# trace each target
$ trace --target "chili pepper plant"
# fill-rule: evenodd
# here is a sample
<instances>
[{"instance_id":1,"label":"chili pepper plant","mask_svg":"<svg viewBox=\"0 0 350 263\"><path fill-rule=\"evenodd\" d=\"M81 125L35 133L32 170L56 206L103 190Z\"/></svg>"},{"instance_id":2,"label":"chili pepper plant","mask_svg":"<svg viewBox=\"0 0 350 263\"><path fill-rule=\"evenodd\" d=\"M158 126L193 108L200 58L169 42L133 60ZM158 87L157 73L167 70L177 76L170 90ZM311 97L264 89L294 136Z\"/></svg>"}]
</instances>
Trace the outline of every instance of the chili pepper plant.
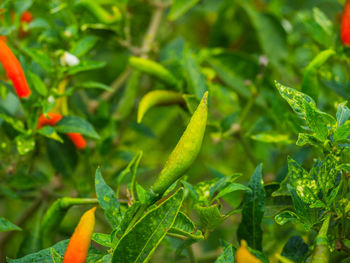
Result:
<instances>
[{"instance_id":1,"label":"chili pepper plant","mask_svg":"<svg viewBox=\"0 0 350 263\"><path fill-rule=\"evenodd\" d=\"M350 164L350 111L347 101L350 97L350 1L338 0L269 0L71 0L1 0L0 8L0 262L127 263L136 262L297 263L350 262L350 215L349 186Z\"/></svg>"}]
</instances>

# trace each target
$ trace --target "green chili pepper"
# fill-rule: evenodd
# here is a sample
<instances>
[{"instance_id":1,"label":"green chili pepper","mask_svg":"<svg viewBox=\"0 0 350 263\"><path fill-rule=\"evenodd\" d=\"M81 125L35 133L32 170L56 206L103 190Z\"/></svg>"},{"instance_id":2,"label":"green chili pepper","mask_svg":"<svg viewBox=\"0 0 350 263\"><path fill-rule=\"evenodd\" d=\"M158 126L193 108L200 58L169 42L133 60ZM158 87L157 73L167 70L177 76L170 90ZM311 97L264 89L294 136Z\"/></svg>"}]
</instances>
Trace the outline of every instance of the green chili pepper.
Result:
<instances>
[{"instance_id":1,"label":"green chili pepper","mask_svg":"<svg viewBox=\"0 0 350 263\"><path fill-rule=\"evenodd\" d=\"M112 7L112 11L113 13L112 15L103 8L94 0L78 0L76 3L77 6L81 6L85 8L89 11L101 22L105 24L112 24L118 22L122 19L122 16L120 10L115 6Z\"/></svg>"},{"instance_id":2,"label":"green chili pepper","mask_svg":"<svg viewBox=\"0 0 350 263\"><path fill-rule=\"evenodd\" d=\"M118 119L125 119L131 112L132 111L139 87L140 73L139 71L133 71L124 90L124 92L118 106L117 110L116 115Z\"/></svg>"},{"instance_id":3,"label":"green chili pepper","mask_svg":"<svg viewBox=\"0 0 350 263\"><path fill-rule=\"evenodd\" d=\"M154 61L147 59L144 58L131 56L129 59L129 64L134 68L157 78L167 84L171 86L175 86L177 84L177 80L176 79L165 67L158 63Z\"/></svg>"},{"instance_id":4,"label":"green chili pepper","mask_svg":"<svg viewBox=\"0 0 350 263\"><path fill-rule=\"evenodd\" d=\"M152 187L153 192L159 195L159 196L163 194L175 181L181 177L195 160L200 150L206 126L207 120L208 109L207 105L208 97L208 92L205 93L199 105L193 115L186 129L183 134L178 143L170 155L164 167L156 181Z\"/></svg>"},{"instance_id":5,"label":"green chili pepper","mask_svg":"<svg viewBox=\"0 0 350 263\"><path fill-rule=\"evenodd\" d=\"M40 235L43 248L49 247L53 243L57 229L64 217L69 208L74 205L91 204L98 204L98 199L76 198L64 197L57 200L52 204L43 217L41 224L41 231Z\"/></svg>"},{"instance_id":6,"label":"green chili pepper","mask_svg":"<svg viewBox=\"0 0 350 263\"><path fill-rule=\"evenodd\" d=\"M164 90L155 90L146 94L141 100L139 104L137 120L138 123L141 123L143 117L148 110L154 106L168 105L173 104L184 104L185 102L184 98L183 98L182 94L174 91Z\"/></svg>"},{"instance_id":7,"label":"green chili pepper","mask_svg":"<svg viewBox=\"0 0 350 263\"><path fill-rule=\"evenodd\" d=\"M327 215L326 219L325 219L319 232L316 238L314 251L313 252L312 256L311 263L328 263L329 261L330 253L328 245L328 240L327 235L330 219L330 215Z\"/></svg>"}]
</instances>

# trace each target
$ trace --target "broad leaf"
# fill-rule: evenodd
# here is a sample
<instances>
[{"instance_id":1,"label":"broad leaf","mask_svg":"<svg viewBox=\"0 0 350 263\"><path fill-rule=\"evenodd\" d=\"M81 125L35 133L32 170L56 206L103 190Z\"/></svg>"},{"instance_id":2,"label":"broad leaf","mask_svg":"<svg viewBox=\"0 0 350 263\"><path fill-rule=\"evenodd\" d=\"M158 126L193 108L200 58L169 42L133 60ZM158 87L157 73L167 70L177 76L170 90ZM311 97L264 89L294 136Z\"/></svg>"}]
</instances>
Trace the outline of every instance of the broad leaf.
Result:
<instances>
[{"instance_id":1,"label":"broad leaf","mask_svg":"<svg viewBox=\"0 0 350 263\"><path fill-rule=\"evenodd\" d=\"M163 203L157 207L151 210L138 221L133 228L132 228L126 233L124 235L118 243L113 253L112 263L122 262L126 262L130 263L135 262L141 263L142 262L147 262L150 258L159 244L165 236L168 231L173 225L184 198L183 189L179 189L176 193Z\"/></svg>"},{"instance_id":2,"label":"broad leaf","mask_svg":"<svg viewBox=\"0 0 350 263\"><path fill-rule=\"evenodd\" d=\"M12 231L17 230L15 231L20 231L21 229L21 228L10 222L10 221L3 217L0 217L0 232Z\"/></svg>"},{"instance_id":3,"label":"broad leaf","mask_svg":"<svg viewBox=\"0 0 350 263\"><path fill-rule=\"evenodd\" d=\"M238 241L243 239L247 241L250 247L261 251L262 247L262 235L261 222L264 214L265 206L265 190L263 185L262 172L262 166L260 163L257 167L249 182L248 186L252 191L245 191L243 202L242 216L242 220L237 231Z\"/></svg>"},{"instance_id":4,"label":"broad leaf","mask_svg":"<svg viewBox=\"0 0 350 263\"><path fill-rule=\"evenodd\" d=\"M196 5L199 1L200 0L174 0L171 7L169 15L169 19L171 20L175 20L182 16L183 15L189 10Z\"/></svg>"},{"instance_id":5,"label":"broad leaf","mask_svg":"<svg viewBox=\"0 0 350 263\"><path fill-rule=\"evenodd\" d=\"M112 227L114 228L118 226L121 220L121 214L118 200L114 192L105 182L103 178L101 173L100 168L97 168L95 176L95 184L96 194L100 205L105 212L105 216L107 220L111 223Z\"/></svg>"},{"instance_id":6,"label":"broad leaf","mask_svg":"<svg viewBox=\"0 0 350 263\"><path fill-rule=\"evenodd\" d=\"M100 137L99 136L91 124L85 120L79 117L75 116L65 116L57 123L56 127L56 131L63 133L79 133L95 139L99 139Z\"/></svg>"}]
</instances>

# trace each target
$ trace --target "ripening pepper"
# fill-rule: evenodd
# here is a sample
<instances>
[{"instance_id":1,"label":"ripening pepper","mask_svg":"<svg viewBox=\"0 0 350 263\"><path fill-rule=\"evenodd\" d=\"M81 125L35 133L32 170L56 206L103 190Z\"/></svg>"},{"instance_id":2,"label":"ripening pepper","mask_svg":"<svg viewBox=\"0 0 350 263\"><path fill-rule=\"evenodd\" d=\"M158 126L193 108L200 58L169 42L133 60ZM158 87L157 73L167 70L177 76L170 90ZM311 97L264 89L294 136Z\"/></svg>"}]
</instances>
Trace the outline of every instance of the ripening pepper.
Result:
<instances>
[{"instance_id":1,"label":"ripening pepper","mask_svg":"<svg viewBox=\"0 0 350 263\"><path fill-rule=\"evenodd\" d=\"M261 263L261 261L252 254L249 252L247 243L245 240L241 240L241 245L237 250L235 256L236 262L239 263Z\"/></svg>"},{"instance_id":2,"label":"ripening pepper","mask_svg":"<svg viewBox=\"0 0 350 263\"><path fill-rule=\"evenodd\" d=\"M40 129L44 126L47 125L51 126L55 126L57 122L61 120L62 119L62 115L58 113L49 113L48 112L47 117L45 115L41 115L39 119L37 128ZM81 134L77 133L67 133L66 135L68 136L73 143L77 149L82 149L86 147L86 142L84 138Z\"/></svg>"},{"instance_id":3,"label":"ripening pepper","mask_svg":"<svg viewBox=\"0 0 350 263\"><path fill-rule=\"evenodd\" d=\"M347 46L350 46L350 0L346 0L346 2L344 6L341 24L341 39L343 44Z\"/></svg>"},{"instance_id":4,"label":"ripening pepper","mask_svg":"<svg viewBox=\"0 0 350 263\"><path fill-rule=\"evenodd\" d=\"M86 260L87 253L90 246L92 233L93 233L95 222L95 214L96 206L83 214L69 242L64 256L63 263L84 263Z\"/></svg>"},{"instance_id":5,"label":"ripening pepper","mask_svg":"<svg viewBox=\"0 0 350 263\"><path fill-rule=\"evenodd\" d=\"M0 61L4 68L6 72L8 77L12 82L16 92L19 98L24 98L28 97L31 93L31 91L29 87L22 68L21 64L2 38L0 38Z\"/></svg>"}]
</instances>

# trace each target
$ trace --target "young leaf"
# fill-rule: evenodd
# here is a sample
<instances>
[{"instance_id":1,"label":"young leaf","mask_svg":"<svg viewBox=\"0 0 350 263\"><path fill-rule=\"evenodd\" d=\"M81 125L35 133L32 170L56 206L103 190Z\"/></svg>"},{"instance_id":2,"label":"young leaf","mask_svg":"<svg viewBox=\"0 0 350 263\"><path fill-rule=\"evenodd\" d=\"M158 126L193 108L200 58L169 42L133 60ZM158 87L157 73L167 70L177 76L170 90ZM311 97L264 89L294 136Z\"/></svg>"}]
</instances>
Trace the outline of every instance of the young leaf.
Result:
<instances>
[{"instance_id":1,"label":"young leaf","mask_svg":"<svg viewBox=\"0 0 350 263\"><path fill-rule=\"evenodd\" d=\"M304 71L303 76L302 87L302 91L307 94L316 99L318 95L318 85L316 77L317 71L329 58L335 54L336 54L334 50L330 49L328 49L319 53L309 64Z\"/></svg>"},{"instance_id":2,"label":"young leaf","mask_svg":"<svg viewBox=\"0 0 350 263\"><path fill-rule=\"evenodd\" d=\"M235 191L240 191L238 190L245 191L251 191L251 188L250 188L238 183L230 183L230 184L226 186L226 187L219 191L217 195L215 196L214 200L215 200L224 196Z\"/></svg>"},{"instance_id":3,"label":"young leaf","mask_svg":"<svg viewBox=\"0 0 350 263\"><path fill-rule=\"evenodd\" d=\"M346 102L342 103L341 102L338 106L338 109L336 115L337 121L337 125L338 127L341 126L349 119L350 115L350 109L346 106Z\"/></svg>"},{"instance_id":4,"label":"young leaf","mask_svg":"<svg viewBox=\"0 0 350 263\"><path fill-rule=\"evenodd\" d=\"M215 204L207 207L199 205L195 206L195 209L198 215L200 222L201 227L207 232L207 231L211 231L217 227L225 218L225 217L220 214L220 211L217 204Z\"/></svg>"},{"instance_id":5,"label":"young leaf","mask_svg":"<svg viewBox=\"0 0 350 263\"><path fill-rule=\"evenodd\" d=\"M324 120L322 115L313 107L308 102L304 101L304 104L306 116L306 120L311 129L315 132L316 136L316 138L322 141L326 140L328 136L328 129L327 124Z\"/></svg>"},{"instance_id":6,"label":"young leaf","mask_svg":"<svg viewBox=\"0 0 350 263\"><path fill-rule=\"evenodd\" d=\"M294 89L287 87L282 85L276 81L275 80L275 85L282 97L286 100L293 110L299 117L304 118L305 116L305 110L304 101L309 102L310 106L316 108L316 105L313 99L307 95Z\"/></svg>"},{"instance_id":7,"label":"young leaf","mask_svg":"<svg viewBox=\"0 0 350 263\"><path fill-rule=\"evenodd\" d=\"M169 17L170 20L175 20L182 16L183 15L196 5L199 1L200 0L174 0L170 10Z\"/></svg>"},{"instance_id":8,"label":"young leaf","mask_svg":"<svg viewBox=\"0 0 350 263\"><path fill-rule=\"evenodd\" d=\"M238 228L237 233L238 239L241 240L243 239L247 241L250 247L261 251L262 247L262 230L260 225L264 214L265 206L265 190L263 185L262 172L262 166L260 163L257 167L249 182L248 187L252 190L245 192L243 201L242 220Z\"/></svg>"},{"instance_id":9,"label":"young leaf","mask_svg":"<svg viewBox=\"0 0 350 263\"><path fill-rule=\"evenodd\" d=\"M187 49L185 53L184 62L184 67L189 90L190 88L190 93L191 93L195 94L198 99L201 99L203 95L208 89L207 85L206 84L206 80L202 73L200 72L199 67L196 60L195 59L194 53L189 49Z\"/></svg>"},{"instance_id":10,"label":"young leaf","mask_svg":"<svg viewBox=\"0 0 350 263\"><path fill-rule=\"evenodd\" d=\"M225 248L223 253L216 259L215 263L234 263L235 261L235 254L237 249L230 244Z\"/></svg>"},{"instance_id":11,"label":"young leaf","mask_svg":"<svg viewBox=\"0 0 350 263\"><path fill-rule=\"evenodd\" d=\"M99 136L91 124L85 120L79 117L75 116L65 116L57 123L56 127L56 131L63 133L79 133L95 139L99 139L100 137Z\"/></svg>"},{"instance_id":12,"label":"young leaf","mask_svg":"<svg viewBox=\"0 0 350 263\"><path fill-rule=\"evenodd\" d=\"M105 216L107 220L111 223L112 227L114 228L118 226L121 220L121 214L118 200L114 192L105 182L103 178L101 173L100 168L97 168L95 176L95 182L96 194L100 205L105 212Z\"/></svg>"},{"instance_id":13,"label":"young leaf","mask_svg":"<svg viewBox=\"0 0 350 263\"><path fill-rule=\"evenodd\" d=\"M151 210L140 219L119 241L113 253L112 263L125 262L132 263L132 262L136 263L147 262L150 258L159 244L165 236L168 231L173 225L184 198L183 189L181 188L176 193L163 203L157 207Z\"/></svg>"},{"instance_id":14,"label":"young leaf","mask_svg":"<svg viewBox=\"0 0 350 263\"><path fill-rule=\"evenodd\" d=\"M174 223L174 224L168 233L171 233L185 236L191 238L198 239L202 239L204 238L201 232L199 231L198 230L195 234L195 226L193 222L183 213L179 212Z\"/></svg>"},{"instance_id":15,"label":"young leaf","mask_svg":"<svg viewBox=\"0 0 350 263\"><path fill-rule=\"evenodd\" d=\"M98 40L99 39L95 36L90 36L87 36L79 40L73 47L70 53L74 54L75 56L79 57L85 54L95 45Z\"/></svg>"},{"instance_id":16,"label":"young leaf","mask_svg":"<svg viewBox=\"0 0 350 263\"><path fill-rule=\"evenodd\" d=\"M23 230L21 228L10 222L10 221L3 217L0 217L0 232L12 231L16 230L17 231Z\"/></svg>"}]
</instances>

